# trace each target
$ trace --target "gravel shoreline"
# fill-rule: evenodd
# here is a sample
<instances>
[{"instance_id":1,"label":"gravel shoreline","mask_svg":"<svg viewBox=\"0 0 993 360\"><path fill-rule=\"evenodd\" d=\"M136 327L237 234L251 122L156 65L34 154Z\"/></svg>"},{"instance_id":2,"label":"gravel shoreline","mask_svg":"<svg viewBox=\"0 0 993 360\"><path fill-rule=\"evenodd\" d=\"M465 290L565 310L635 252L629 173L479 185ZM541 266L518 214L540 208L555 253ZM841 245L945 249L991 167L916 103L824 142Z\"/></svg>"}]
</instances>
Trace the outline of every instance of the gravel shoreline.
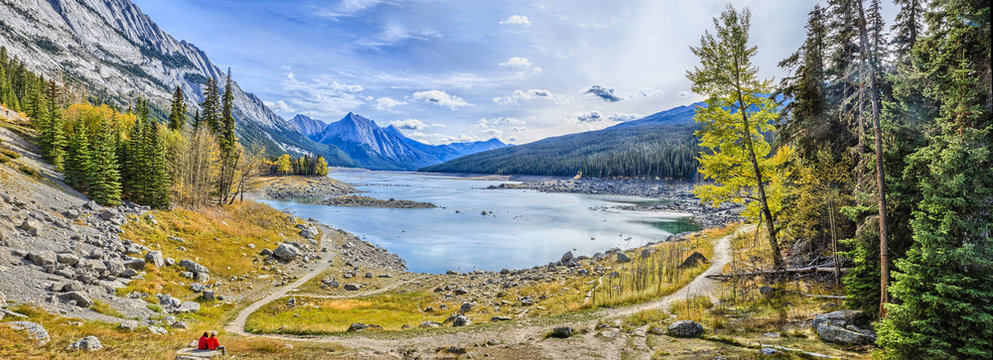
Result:
<instances>
[{"instance_id":1,"label":"gravel shoreline","mask_svg":"<svg viewBox=\"0 0 993 360\"><path fill-rule=\"evenodd\" d=\"M742 220L740 214L744 207L740 205L726 205L715 207L703 205L692 192L694 185L688 182L672 181L593 179L538 179L530 178L518 183L507 183L488 186L487 190L513 189L523 189L554 193L573 193L584 194L636 196L660 200L656 203L645 204L618 205L613 208L632 211L668 211L692 214L692 219L703 228L717 227Z\"/></svg>"}]
</instances>

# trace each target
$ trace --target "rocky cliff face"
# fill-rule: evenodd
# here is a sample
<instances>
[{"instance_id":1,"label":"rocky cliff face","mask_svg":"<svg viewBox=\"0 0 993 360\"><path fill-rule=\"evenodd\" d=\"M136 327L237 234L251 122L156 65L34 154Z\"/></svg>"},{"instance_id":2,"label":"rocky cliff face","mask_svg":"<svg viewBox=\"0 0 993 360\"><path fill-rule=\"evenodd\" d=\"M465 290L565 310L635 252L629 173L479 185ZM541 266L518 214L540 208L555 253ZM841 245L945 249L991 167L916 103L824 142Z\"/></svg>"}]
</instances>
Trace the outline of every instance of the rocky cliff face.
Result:
<instances>
[{"instance_id":1,"label":"rocky cliff face","mask_svg":"<svg viewBox=\"0 0 993 360\"><path fill-rule=\"evenodd\" d=\"M173 88L180 85L190 103L202 102L205 79L213 77L224 83L226 74L210 61L206 54L191 43L177 40L161 29L136 6L127 0L0 0L0 45L7 48L8 53L26 62L32 70L63 82L83 84L91 95L124 105L138 96L145 96L167 111ZM324 155L333 165L354 165L337 148L311 141L266 107L258 97L242 90L235 81L235 114L238 134L243 141L261 143L272 153L288 152L293 154L312 153Z\"/></svg>"}]
</instances>

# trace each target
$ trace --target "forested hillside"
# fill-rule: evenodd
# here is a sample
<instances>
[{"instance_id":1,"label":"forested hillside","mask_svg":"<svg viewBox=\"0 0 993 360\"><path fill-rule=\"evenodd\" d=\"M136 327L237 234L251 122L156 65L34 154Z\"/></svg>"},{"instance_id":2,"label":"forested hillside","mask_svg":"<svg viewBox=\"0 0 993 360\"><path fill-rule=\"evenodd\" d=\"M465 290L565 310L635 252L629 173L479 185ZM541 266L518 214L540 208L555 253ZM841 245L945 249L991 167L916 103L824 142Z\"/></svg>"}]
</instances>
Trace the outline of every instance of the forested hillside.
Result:
<instances>
[{"instance_id":1,"label":"forested hillside","mask_svg":"<svg viewBox=\"0 0 993 360\"><path fill-rule=\"evenodd\" d=\"M698 145L694 133L698 125L684 118L680 121L629 127L620 127L548 138L528 144L482 152L421 169L421 171L459 173L511 174L562 176L579 175L597 177L629 177L692 180L696 177Z\"/></svg>"}]
</instances>

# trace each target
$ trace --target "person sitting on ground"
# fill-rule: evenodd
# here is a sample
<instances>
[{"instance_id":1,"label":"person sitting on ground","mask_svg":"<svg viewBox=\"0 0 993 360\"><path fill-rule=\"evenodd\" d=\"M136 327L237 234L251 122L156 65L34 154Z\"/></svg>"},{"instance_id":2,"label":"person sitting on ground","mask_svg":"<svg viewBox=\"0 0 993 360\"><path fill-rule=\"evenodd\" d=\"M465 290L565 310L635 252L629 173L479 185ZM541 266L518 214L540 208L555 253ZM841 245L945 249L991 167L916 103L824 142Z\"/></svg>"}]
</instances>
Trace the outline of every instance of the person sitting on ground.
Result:
<instances>
[{"instance_id":1,"label":"person sitting on ground","mask_svg":"<svg viewBox=\"0 0 993 360\"><path fill-rule=\"evenodd\" d=\"M208 333L206 332L205 331L200 339L199 337L197 349L200 350L208 350Z\"/></svg>"},{"instance_id":2,"label":"person sitting on ground","mask_svg":"<svg viewBox=\"0 0 993 360\"><path fill-rule=\"evenodd\" d=\"M207 341L208 349L211 350L220 350L223 356L224 354L225 356L225 347L220 345L219 346L219 342L216 337L217 333L214 331L210 333L210 337Z\"/></svg>"}]
</instances>

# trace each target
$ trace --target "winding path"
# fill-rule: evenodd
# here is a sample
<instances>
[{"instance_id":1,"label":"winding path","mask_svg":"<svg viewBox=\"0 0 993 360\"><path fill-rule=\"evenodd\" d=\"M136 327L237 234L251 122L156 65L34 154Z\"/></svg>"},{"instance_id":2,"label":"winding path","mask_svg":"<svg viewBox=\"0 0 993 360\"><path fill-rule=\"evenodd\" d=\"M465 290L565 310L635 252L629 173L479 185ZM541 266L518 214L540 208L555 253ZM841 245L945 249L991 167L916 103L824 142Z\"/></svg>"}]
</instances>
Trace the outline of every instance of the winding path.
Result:
<instances>
[{"instance_id":1,"label":"winding path","mask_svg":"<svg viewBox=\"0 0 993 360\"><path fill-rule=\"evenodd\" d=\"M698 296L714 296L713 292L717 287L717 281L705 276L719 273L731 260L731 240L734 236L752 228L747 226L721 238L715 244L710 266L686 285L673 293L653 301L617 308L599 310L593 320L573 321L568 320L553 324L532 319L519 320L501 327L486 329L467 329L461 332L435 334L415 337L390 339L361 336L309 336L278 334L252 334L243 330L248 316L270 302L284 296L294 289L328 268L330 261L324 262L293 283L251 304L240 311L235 319L226 326L224 330L237 335L297 341L303 341L339 344L343 346L368 350L378 354L387 353L404 346L425 347L432 348L444 344L486 343L487 339L500 338L504 343L513 344L541 338L550 329L555 326L594 327L598 321L628 316L648 309L661 309L665 312L674 301ZM606 358L615 358L618 353L606 351Z\"/></svg>"}]
</instances>

